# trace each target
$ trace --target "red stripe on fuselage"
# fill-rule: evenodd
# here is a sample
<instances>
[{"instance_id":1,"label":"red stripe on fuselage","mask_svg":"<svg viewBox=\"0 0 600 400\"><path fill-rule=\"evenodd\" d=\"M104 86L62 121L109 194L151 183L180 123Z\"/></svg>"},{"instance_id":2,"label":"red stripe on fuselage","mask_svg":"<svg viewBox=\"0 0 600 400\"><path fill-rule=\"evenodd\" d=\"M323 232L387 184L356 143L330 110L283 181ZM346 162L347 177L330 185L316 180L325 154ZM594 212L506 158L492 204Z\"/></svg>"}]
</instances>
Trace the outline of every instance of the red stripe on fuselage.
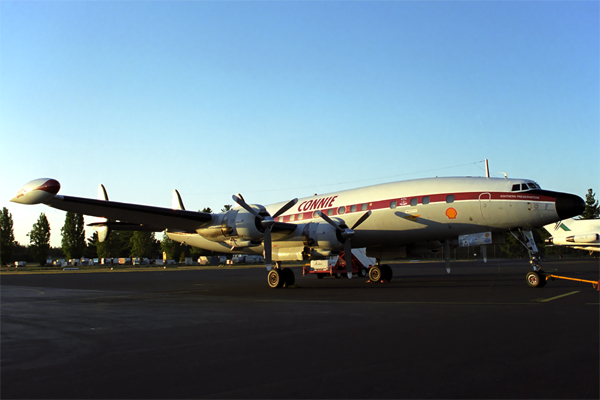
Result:
<instances>
[{"instance_id":1,"label":"red stripe on fuselage","mask_svg":"<svg viewBox=\"0 0 600 400\"><path fill-rule=\"evenodd\" d=\"M340 215L370 210L389 209L392 202L396 201L398 207L411 207L410 203L413 199L417 198L417 205L423 205L423 198L429 198L429 204L438 203L446 203L448 196L454 196L454 201L447 204L451 204L462 201L472 201L479 200L481 195L491 196L480 200L522 201L531 201L556 202L554 197L536 193L520 192L486 192L471 192L453 193L433 194L414 196L409 196L356 204L344 205L332 207L338 195L304 201L296 208L301 212L280 217L277 221L284 222L298 222L314 218L314 211L320 210L326 213L330 208L334 212L330 215ZM343 206L346 211L342 214L338 214L338 209ZM367 205L367 209L360 209L363 204ZM351 211L351 206L356 206L356 211Z\"/></svg>"}]
</instances>

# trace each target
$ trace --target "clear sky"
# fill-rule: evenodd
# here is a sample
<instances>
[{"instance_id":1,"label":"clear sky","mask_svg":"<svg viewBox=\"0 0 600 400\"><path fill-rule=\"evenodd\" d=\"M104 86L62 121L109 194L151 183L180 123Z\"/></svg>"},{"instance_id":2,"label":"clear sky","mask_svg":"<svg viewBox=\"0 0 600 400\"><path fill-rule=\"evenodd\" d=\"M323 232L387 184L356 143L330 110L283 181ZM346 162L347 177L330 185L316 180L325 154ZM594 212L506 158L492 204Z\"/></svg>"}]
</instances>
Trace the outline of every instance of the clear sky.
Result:
<instances>
[{"instance_id":1,"label":"clear sky","mask_svg":"<svg viewBox=\"0 0 600 400\"><path fill-rule=\"evenodd\" d=\"M599 1L217 1L0 1L0 207L7 207L13 216L17 241L28 245L27 233L43 211L50 218L52 246L58 246L66 213L43 206L27 206L8 202L24 183L45 176L59 180L62 194L95 198L99 182L106 186L111 200L170 207L171 189L178 188L188 209L221 209L238 191L251 203L267 204L298 197L390 181L435 176L484 176L483 159L489 158L491 176L535 179L543 188L585 195L589 187L600 192L600 132Z\"/></svg>"}]
</instances>

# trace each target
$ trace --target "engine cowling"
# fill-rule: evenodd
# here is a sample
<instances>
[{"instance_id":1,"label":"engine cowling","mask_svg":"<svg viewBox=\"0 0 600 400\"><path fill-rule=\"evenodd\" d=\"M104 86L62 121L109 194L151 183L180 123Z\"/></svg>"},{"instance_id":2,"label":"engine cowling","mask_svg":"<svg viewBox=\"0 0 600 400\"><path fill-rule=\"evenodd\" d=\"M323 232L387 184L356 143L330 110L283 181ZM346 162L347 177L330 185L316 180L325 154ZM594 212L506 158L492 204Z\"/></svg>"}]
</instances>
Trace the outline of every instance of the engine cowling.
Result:
<instances>
[{"instance_id":1,"label":"engine cowling","mask_svg":"<svg viewBox=\"0 0 600 400\"><path fill-rule=\"evenodd\" d=\"M303 240L306 245L310 247L317 247L320 249L327 251L340 251L344 249L344 242L338 230L333 226L325 222L316 223L306 224L308 225L303 232Z\"/></svg>"},{"instance_id":2,"label":"engine cowling","mask_svg":"<svg viewBox=\"0 0 600 400\"><path fill-rule=\"evenodd\" d=\"M205 238L212 241L225 241L233 239L237 241L256 244L260 244L264 237L264 229L261 224L259 219L244 209L235 209L222 214L215 215L211 224L196 231ZM258 210L259 214L266 213L265 207L257 205L251 205Z\"/></svg>"}]
</instances>

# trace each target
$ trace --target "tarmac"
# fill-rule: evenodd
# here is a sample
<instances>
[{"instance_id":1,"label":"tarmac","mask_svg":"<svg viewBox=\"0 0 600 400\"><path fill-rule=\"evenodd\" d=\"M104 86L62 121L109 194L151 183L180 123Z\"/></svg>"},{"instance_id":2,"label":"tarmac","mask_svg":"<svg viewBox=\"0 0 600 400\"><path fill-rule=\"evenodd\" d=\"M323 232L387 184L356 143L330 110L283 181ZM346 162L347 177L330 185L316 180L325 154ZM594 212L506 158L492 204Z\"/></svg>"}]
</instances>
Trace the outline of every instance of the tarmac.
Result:
<instances>
[{"instance_id":1,"label":"tarmac","mask_svg":"<svg viewBox=\"0 0 600 400\"><path fill-rule=\"evenodd\" d=\"M88 273L66 271L54 274L1 275L1 398L104 399L143 398L147 399L216 398L473 398L600 399L599 294L589 283L559 280L551 281L543 288L529 288L524 281L529 268L527 260L455 262L449 275L443 263L413 263L391 264L395 277L390 283L367 283L367 278L339 279L302 276L301 268L293 267L297 283L291 288L269 289L264 267ZM546 272L582 279L599 280L600 264L595 258L547 261L543 265Z\"/></svg>"}]
</instances>

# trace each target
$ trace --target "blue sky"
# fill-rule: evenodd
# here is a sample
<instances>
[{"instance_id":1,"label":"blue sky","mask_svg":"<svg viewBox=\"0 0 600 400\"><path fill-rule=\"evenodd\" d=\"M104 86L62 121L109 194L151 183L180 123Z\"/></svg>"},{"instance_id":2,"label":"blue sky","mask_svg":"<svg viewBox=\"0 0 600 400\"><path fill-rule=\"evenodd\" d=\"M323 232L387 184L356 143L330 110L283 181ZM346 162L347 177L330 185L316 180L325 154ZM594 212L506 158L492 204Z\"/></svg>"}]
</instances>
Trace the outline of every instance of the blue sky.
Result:
<instances>
[{"instance_id":1,"label":"blue sky","mask_svg":"<svg viewBox=\"0 0 600 400\"><path fill-rule=\"evenodd\" d=\"M600 191L600 124L599 1L385 1L377 2L311 1L171 2L149 1L0 1L0 139L1 157L0 207L7 207L14 217L16 238L21 244L42 211L50 218L52 245L58 246L65 213L42 206L25 206L8 202L23 184L36 178L51 177L62 183L61 194L96 198L97 184L104 183L112 200L169 207L171 189L178 188L188 209L221 208L238 191L250 202L266 204L296 197L397 180L436 176L484 175L482 159L489 158L492 176L531 178L547 189L585 195L589 187Z\"/></svg>"}]
</instances>

